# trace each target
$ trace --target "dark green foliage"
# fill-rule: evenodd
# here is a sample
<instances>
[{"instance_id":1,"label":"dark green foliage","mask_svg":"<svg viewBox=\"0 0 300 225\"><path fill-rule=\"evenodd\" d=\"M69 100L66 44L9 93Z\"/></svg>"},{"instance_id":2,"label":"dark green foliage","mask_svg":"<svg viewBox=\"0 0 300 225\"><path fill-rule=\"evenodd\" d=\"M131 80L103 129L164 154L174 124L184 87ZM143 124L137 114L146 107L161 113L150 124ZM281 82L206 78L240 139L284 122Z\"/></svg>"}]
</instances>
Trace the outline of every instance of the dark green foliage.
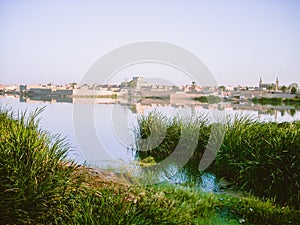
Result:
<instances>
[{"instance_id":1,"label":"dark green foliage","mask_svg":"<svg viewBox=\"0 0 300 225\"><path fill-rule=\"evenodd\" d=\"M259 98L255 97L252 99L253 103L258 103L264 105L270 104L271 105L281 105L283 102L283 98L276 98L278 97L272 98L267 98L263 97Z\"/></svg>"},{"instance_id":2,"label":"dark green foliage","mask_svg":"<svg viewBox=\"0 0 300 225\"><path fill-rule=\"evenodd\" d=\"M196 97L192 99L198 101L205 103L211 103L209 104L217 103L221 102L221 98L217 96L209 95L210 96L206 96Z\"/></svg>"},{"instance_id":3,"label":"dark green foliage","mask_svg":"<svg viewBox=\"0 0 300 225\"><path fill-rule=\"evenodd\" d=\"M288 99L285 99L284 102L286 104L300 104L300 98L292 98Z\"/></svg>"},{"instance_id":4,"label":"dark green foliage","mask_svg":"<svg viewBox=\"0 0 300 225\"><path fill-rule=\"evenodd\" d=\"M281 98L264 98L266 97L259 98L255 97L252 99L253 103L258 103L264 105L270 104L271 105L282 105L283 103L287 105L298 105L296 104L300 103L300 99L298 98L285 98L287 99Z\"/></svg>"},{"instance_id":5,"label":"dark green foliage","mask_svg":"<svg viewBox=\"0 0 300 225\"><path fill-rule=\"evenodd\" d=\"M236 118L227 122L224 138L214 163L208 169L214 172L217 176L222 177L246 190L253 192L256 195L261 197L274 198L279 203L283 205L287 204L299 209L300 195L300 121L289 123L279 123L269 122L263 123L250 118ZM201 117L202 123L197 120L190 122L178 119L168 119L159 114L153 113L148 116L142 117L139 121L139 126L137 138L137 156L142 159L148 156L154 157L157 162L166 157L174 150L179 139L188 139L193 132L198 131L199 133L198 144L190 161L189 164L195 164L199 163L205 150L209 138L212 125L209 125L206 120ZM154 140L159 144L156 148L148 148L139 142L140 137L148 138L151 133L152 137L156 135L163 140L160 143L158 137ZM186 135L179 133L184 129L190 129L190 133L185 132ZM160 132L160 129L168 130L165 134ZM154 122L156 130L150 128ZM187 146L188 149L193 146Z\"/></svg>"},{"instance_id":6,"label":"dark green foliage","mask_svg":"<svg viewBox=\"0 0 300 225\"><path fill-rule=\"evenodd\" d=\"M187 154L187 148L191 154L191 159L201 159L202 156L207 144L210 133L211 126L207 123L208 119L204 116L192 119L191 120L175 118L170 119L155 111L148 115L140 117L138 121L139 126L137 127L136 134L136 154L138 158L142 160L149 156L154 157L155 161L159 162L168 156L178 147L176 153L178 158L183 154ZM194 136L196 136L197 140L196 144L190 140ZM180 148L178 145L180 139Z\"/></svg>"},{"instance_id":7,"label":"dark green foliage","mask_svg":"<svg viewBox=\"0 0 300 225\"><path fill-rule=\"evenodd\" d=\"M9 221L13 223L23 222L25 221L30 222L34 217L37 222L48 221L56 212L56 206L62 199L70 178L72 166L65 168L66 163L62 161L66 157L67 145L57 136L51 136L38 128L38 124L35 118L42 110L38 110L31 114L27 118L25 113L17 116L18 120L14 119L13 112L2 110L0 113L0 211L5 214L1 218L2 222Z\"/></svg>"},{"instance_id":8,"label":"dark green foliage","mask_svg":"<svg viewBox=\"0 0 300 225\"><path fill-rule=\"evenodd\" d=\"M291 94L296 94L297 90L297 88L293 86L291 89Z\"/></svg>"},{"instance_id":9,"label":"dark green foliage","mask_svg":"<svg viewBox=\"0 0 300 225\"><path fill-rule=\"evenodd\" d=\"M270 197L283 204L290 204L299 209L300 195L300 122L284 123L262 123L249 119L236 119L231 123L229 123L223 142L215 162L210 169L220 176L223 176L247 190L251 190L256 195L262 197Z\"/></svg>"}]
</instances>

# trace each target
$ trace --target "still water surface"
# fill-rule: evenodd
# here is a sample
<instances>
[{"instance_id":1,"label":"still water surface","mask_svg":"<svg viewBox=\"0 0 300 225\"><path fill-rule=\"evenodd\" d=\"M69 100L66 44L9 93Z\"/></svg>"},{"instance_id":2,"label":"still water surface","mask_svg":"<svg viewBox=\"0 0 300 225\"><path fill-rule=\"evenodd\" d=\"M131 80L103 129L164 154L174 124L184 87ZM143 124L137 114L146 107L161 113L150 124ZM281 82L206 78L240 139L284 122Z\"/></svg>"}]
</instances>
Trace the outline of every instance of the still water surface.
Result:
<instances>
[{"instance_id":1,"label":"still water surface","mask_svg":"<svg viewBox=\"0 0 300 225\"><path fill-rule=\"evenodd\" d=\"M0 96L0 105L11 108L15 111L32 111L38 108L45 107L44 111L40 114L41 122L41 127L53 133L60 134L67 139L71 146L71 150L68 155L69 159L73 159L78 163L83 163L94 166L101 166L105 165L104 160L95 147L93 150L84 148L85 144L82 144L80 149L75 135L73 123L73 107L77 105L85 107L93 104L94 110L94 125L98 138L107 151L110 156L117 161L124 162L130 162L134 160L134 156L130 150L132 146L134 138L134 129L137 124L137 119L141 114L145 114L155 109L167 116L178 115L189 115L195 113L229 115L250 115L261 120L275 121L280 122L298 120L300 119L300 110L288 107L275 108L270 106L258 107L243 107L243 104L238 107L231 105L219 105L215 107L203 106L177 106L153 104L149 104L143 105L139 103L135 104L120 104L122 103L108 104L111 100L108 99L106 103L102 104L95 104L89 100L83 100L71 103L65 102L48 102L39 101L21 102L18 97L8 96ZM85 146L88 146L89 138L89 133L85 133L87 142ZM84 115L81 122L84 123L85 120Z\"/></svg>"}]
</instances>

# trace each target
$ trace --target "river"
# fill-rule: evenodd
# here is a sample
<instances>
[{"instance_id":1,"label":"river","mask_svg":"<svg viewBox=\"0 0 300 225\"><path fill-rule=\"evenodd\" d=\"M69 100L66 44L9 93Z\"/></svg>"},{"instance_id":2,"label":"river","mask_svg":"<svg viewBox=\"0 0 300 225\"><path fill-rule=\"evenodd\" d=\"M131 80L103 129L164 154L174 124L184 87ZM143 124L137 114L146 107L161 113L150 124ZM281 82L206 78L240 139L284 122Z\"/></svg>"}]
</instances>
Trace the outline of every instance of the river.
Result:
<instances>
[{"instance_id":1,"label":"river","mask_svg":"<svg viewBox=\"0 0 300 225\"><path fill-rule=\"evenodd\" d=\"M261 120L273 121L280 122L298 120L300 119L300 112L299 107L291 106L270 106L254 105L248 102L238 104L224 103L213 105L200 104L196 105L185 105L175 106L160 100L140 100L133 103L124 100L114 99L68 99L59 101L35 99L24 101L17 96L0 96L0 105L5 108L12 108L15 112L20 111L32 111L37 108L46 107L39 116L41 127L53 133L62 135L69 142L71 147L67 157L74 160L78 163L101 167L106 164L108 159L113 159L114 163L119 162L130 162L134 160L134 156L130 150L134 139L134 129L137 124L137 119L140 115L145 114L155 109L167 116L180 115L199 113L221 115L250 115ZM94 117L91 121L95 131L95 136L105 149L105 154L99 152L97 147L91 139L93 135L83 129L82 133L78 129L85 126L86 118L84 113L74 119L74 113L78 113L77 109L92 109ZM109 157L105 156L106 153Z\"/></svg>"}]
</instances>

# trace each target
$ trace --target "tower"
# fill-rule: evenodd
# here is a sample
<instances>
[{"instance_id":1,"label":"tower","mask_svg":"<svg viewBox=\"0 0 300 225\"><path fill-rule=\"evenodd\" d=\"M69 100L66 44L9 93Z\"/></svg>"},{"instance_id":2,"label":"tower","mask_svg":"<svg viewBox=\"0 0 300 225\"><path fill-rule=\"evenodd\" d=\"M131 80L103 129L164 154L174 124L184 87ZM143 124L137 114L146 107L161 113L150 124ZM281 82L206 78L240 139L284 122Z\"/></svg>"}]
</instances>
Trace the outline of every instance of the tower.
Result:
<instances>
[{"instance_id":1,"label":"tower","mask_svg":"<svg viewBox=\"0 0 300 225\"><path fill-rule=\"evenodd\" d=\"M279 87L279 81L277 76L275 84L275 91L278 91Z\"/></svg>"},{"instance_id":2,"label":"tower","mask_svg":"<svg viewBox=\"0 0 300 225\"><path fill-rule=\"evenodd\" d=\"M263 81L262 83L262 78L260 77L259 83L259 87L262 87Z\"/></svg>"}]
</instances>

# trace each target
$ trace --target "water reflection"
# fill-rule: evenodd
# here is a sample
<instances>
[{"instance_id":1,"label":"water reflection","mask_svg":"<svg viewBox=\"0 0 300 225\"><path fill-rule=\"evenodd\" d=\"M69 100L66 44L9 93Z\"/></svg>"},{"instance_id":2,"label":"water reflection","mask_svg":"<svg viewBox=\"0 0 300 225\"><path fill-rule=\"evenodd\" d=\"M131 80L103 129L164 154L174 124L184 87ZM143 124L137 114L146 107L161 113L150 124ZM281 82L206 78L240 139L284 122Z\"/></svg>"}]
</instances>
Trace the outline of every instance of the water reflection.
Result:
<instances>
[{"instance_id":1,"label":"water reflection","mask_svg":"<svg viewBox=\"0 0 300 225\"><path fill-rule=\"evenodd\" d=\"M173 99L165 98L117 98L119 99L111 98L76 98L56 96L15 96L18 97L20 102L37 104L35 103L61 103L84 104L117 104L123 107L129 107L132 113L140 115L150 111L154 108L165 108L170 107L174 109L182 108L196 111L203 110L216 110L235 113L239 113L244 112L255 115L262 120L271 120L277 122L291 121L300 118L300 104L292 104L288 105L282 104L255 104L250 101L223 102L216 104L207 104L198 102L191 99L186 99L178 101Z\"/></svg>"},{"instance_id":2,"label":"water reflection","mask_svg":"<svg viewBox=\"0 0 300 225\"><path fill-rule=\"evenodd\" d=\"M56 96L40 95L28 96L20 95L19 98L19 102L30 103L46 102L53 103L73 103L73 98L68 97Z\"/></svg>"},{"instance_id":3,"label":"water reflection","mask_svg":"<svg viewBox=\"0 0 300 225\"><path fill-rule=\"evenodd\" d=\"M188 165L179 171L173 176L167 179L165 179L168 183L179 184L183 186L190 187L194 189L199 189L205 192L218 192L220 191L220 187L218 182L216 176L210 173L206 172L200 172L197 170L193 170L193 172L190 171L191 167L192 166Z\"/></svg>"},{"instance_id":4,"label":"water reflection","mask_svg":"<svg viewBox=\"0 0 300 225\"><path fill-rule=\"evenodd\" d=\"M156 98L158 99L146 98L131 98L127 99L119 98L115 99L111 98L100 98L96 99L90 98L81 98L34 96L30 97L16 96L0 96L0 104L7 105L16 111L33 110L38 107L47 106L41 116L41 124L43 128L49 130L50 132L63 134L71 144L72 150L68 156L80 163L87 162L85 164L101 166L104 164L102 155L98 151L96 145L92 148L79 148L73 129L73 106L78 105L94 105L95 115L94 122L97 135L113 159L120 162L129 162L134 160L132 153L128 148L134 137L133 130L136 125L136 120L139 115L148 113L154 109L158 110L168 116L187 114L207 113L216 112L226 115L232 115L249 114L262 120L275 121L280 122L298 120L300 119L300 105L261 105L250 102L225 102L209 105L190 100L183 100ZM128 128L119 133L113 128L119 124L113 124L112 118L113 110L117 110L128 114ZM85 134L88 143L89 133ZM118 123L125 121L122 117Z\"/></svg>"},{"instance_id":5,"label":"water reflection","mask_svg":"<svg viewBox=\"0 0 300 225\"><path fill-rule=\"evenodd\" d=\"M203 172L198 171L198 164L193 163L189 162L185 167L178 169L178 167L173 163L163 166L165 167L160 169L154 170L147 170L147 167L137 167L129 169L122 166L122 170L123 174L125 169L127 171L131 170L130 174L134 174L135 179L136 178L132 184L139 185L147 185L157 183L165 183L179 185L186 188L198 189L205 192L209 192L220 193L221 189L219 182L216 177L216 176L208 172Z\"/></svg>"}]
</instances>

